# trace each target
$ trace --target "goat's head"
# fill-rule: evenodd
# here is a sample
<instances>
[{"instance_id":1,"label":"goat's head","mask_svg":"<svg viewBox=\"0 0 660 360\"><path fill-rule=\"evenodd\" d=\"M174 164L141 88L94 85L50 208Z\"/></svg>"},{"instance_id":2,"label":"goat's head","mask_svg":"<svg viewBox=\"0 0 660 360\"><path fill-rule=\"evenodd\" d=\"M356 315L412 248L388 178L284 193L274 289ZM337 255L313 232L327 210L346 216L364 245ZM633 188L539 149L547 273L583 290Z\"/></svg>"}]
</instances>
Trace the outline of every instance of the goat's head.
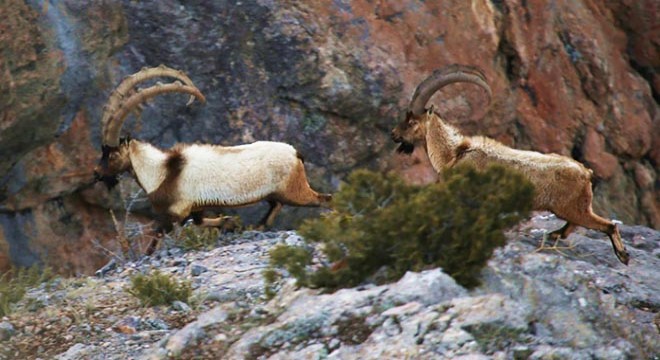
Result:
<instances>
[{"instance_id":1,"label":"goat's head","mask_svg":"<svg viewBox=\"0 0 660 360\"><path fill-rule=\"evenodd\" d=\"M204 104L205 98L192 82L183 72L161 65L153 68L145 68L138 72L125 78L112 93L104 109L102 120L102 157L94 172L97 181L103 181L110 189L116 185L118 175L131 169L131 163L129 153L131 140L127 138L120 138L120 132L125 119L129 113L144 102L160 94L173 92L186 93L190 95L189 106L196 98ZM170 77L178 80L173 83L164 84L160 83L144 89L136 89L137 84L156 77Z\"/></svg>"},{"instance_id":2,"label":"goat's head","mask_svg":"<svg viewBox=\"0 0 660 360\"><path fill-rule=\"evenodd\" d=\"M393 129L391 134L393 141L400 144L397 151L401 153L411 154L414 150L415 146L425 141L426 131L426 117L422 116L415 116L412 112L408 111L406 114L406 118Z\"/></svg>"},{"instance_id":3,"label":"goat's head","mask_svg":"<svg viewBox=\"0 0 660 360\"><path fill-rule=\"evenodd\" d=\"M130 170L131 165L128 148L130 142L130 138L121 138L119 142L119 146L114 147L107 145L102 145L102 156L99 163L94 170L95 180L103 182L109 190L118 184L118 176L122 173Z\"/></svg>"},{"instance_id":4,"label":"goat's head","mask_svg":"<svg viewBox=\"0 0 660 360\"><path fill-rule=\"evenodd\" d=\"M435 111L433 106L426 108L426 104L435 93L445 86L453 83L462 82L473 83L483 88L487 92L489 103L491 98L491 90L482 72L476 68L462 65L452 65L445 68L437 70L418 85L410 103L405 119L396 126L392 131L391 136L394 142L401 143L397 151L409 154L413 152L415 146L424 142L426 138L426 132L429 121L436 117Z\"/></svg>"}]
</instances>

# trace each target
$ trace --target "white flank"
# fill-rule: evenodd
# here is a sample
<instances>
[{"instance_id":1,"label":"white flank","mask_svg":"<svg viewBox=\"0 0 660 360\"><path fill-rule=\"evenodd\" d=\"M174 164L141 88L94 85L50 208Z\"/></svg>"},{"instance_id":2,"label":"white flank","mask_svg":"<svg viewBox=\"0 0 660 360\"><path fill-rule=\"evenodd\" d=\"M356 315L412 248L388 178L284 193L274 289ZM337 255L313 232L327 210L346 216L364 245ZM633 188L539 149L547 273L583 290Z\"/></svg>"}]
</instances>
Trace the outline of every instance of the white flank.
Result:
<instances>
[{"instance_id":1,"label":"white flank","mask_svg":"<svg viewBox=\"0 0 660 360\"><path fill-rule=\"evenodd\" d=\"M257 142L250 144L224 148L210 145L191 145L183 150L183 154L186 160L179 182L179 193L182 198L193 203L198 206L209 205L241 205L260 200L265 196L284 189L294 166L297 164L296 150L290 145L276 142Z\"/></svg>"}]
</instances>

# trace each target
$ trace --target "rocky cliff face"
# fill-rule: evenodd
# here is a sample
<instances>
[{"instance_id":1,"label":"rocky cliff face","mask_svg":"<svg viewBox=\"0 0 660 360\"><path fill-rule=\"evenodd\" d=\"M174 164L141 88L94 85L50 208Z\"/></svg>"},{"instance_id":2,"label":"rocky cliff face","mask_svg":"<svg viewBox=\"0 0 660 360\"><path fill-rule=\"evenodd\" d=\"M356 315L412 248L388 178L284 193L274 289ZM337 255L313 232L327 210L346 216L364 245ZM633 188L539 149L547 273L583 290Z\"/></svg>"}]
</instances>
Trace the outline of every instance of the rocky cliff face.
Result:
<instances>
[{"instance_id":1,"label":"rocky cliff face","mask_svg":"<svg viewBox=\"0 0 660 360\"><path fill-rule=\"evenodd\" d=\"M488 135L515 147L570 155L595 171L596 212L628 222L660 227L660 194L657 183L660 160L660 80L656 71L660 67L657 2L592 0L546 2L506 0L502 1L384 2L350 1L317 2L255 1L236 3L209 2L181 3L173 1L92 3L6 0L0 17L0 95L0 268L9 261L26 266L41 259L72 273L90 271L104 260L94 243L112 250L114 229L107 209L122 210L121 196L90 184L91 169L98 156L100 110L109 93L122 77L145 67L163 63L186 71L208 98L207 106L186 109L177 97L159 99L145 109L139 121L128 121L125 129L135 136L166 147L178 141L203 141L229 145L263 139L291 142L305 155L312 185L323 190L332 190L351 169L368 166L399 171L412 182L432 181L434 176L422 153L411 158L394 155L388 131L400 117L416 85L433 69L453 63L471 64L483 68L495 93L492 107L481 120L481 94L462 84L445 90L433 100L448 120L470 134ZM280 224L289 224L305 214L301 209L283 215ZM135 209L144 214L147 205Z\"/></svg>"},{"instance_id":2,"label":"rocky cliff face","mask_svg":"<svg viewBox=\"0 0 660 360\"><path fill-rule=\"evenodd\" d=\"M659 359L660 346L660 233L640 226L622 226L622 234L633 240L629 248L633 261L628 267L617 262L606 237L594 231L578 231L560 250L538 250L544 234L561 223L553 216L538 216L507 235L510 243L498 250L482 273L483 283L471 291L460 286L439 268L406 275L396 282L378 286L369 283L331 293L296 287L290 278L283 280L276 296L269 300L265 298L262 273L268 262L268 251L277 244L300 245L305 244L295 232L248 232L219 239L211 251L183 251L175 246L133 263L123 263L102 278L88 277L61 280L29 291L26 296L0 324L0 359L233 359L548 359L585 360ZM180 280L190 281L194 290L189 303L176 302L169 306L143 306L127 292L132 275L157 269Z\"/></svg>"}]
</instances>

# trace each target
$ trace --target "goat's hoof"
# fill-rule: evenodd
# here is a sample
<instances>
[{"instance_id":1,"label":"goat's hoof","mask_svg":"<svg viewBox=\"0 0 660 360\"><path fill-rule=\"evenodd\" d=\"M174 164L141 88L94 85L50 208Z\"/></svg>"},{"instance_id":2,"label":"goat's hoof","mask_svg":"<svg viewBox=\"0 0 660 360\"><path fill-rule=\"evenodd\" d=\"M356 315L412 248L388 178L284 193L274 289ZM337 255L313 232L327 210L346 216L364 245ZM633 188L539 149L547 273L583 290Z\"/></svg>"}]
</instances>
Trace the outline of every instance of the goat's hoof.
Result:
<instances>
[{"instance_id":1,"label":"goat's hoof","mask_svg":"<svg viewBox=\"0 0 660 360\"><path fill-rule=\"evenodd\" d=\"M626 250L620 251L615 250L615 253L617 257L620 262L627 266L629 263L630 256Z\"/></svg>"}]
</instances>

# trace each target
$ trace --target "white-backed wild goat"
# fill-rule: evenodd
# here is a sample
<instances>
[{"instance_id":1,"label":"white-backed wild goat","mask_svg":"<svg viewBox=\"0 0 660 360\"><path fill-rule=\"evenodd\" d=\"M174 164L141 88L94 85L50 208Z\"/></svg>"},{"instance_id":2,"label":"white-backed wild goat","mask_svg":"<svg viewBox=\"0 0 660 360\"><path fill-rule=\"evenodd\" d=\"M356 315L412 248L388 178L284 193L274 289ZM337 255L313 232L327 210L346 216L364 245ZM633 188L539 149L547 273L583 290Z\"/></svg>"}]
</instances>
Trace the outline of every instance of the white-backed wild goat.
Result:
<instances>
[{"instance_id":1,"label":"white-backed wild goat","mask_svg":"<svg viewBox=\"0 0 660 360\"><path fill-rule=\"evenodd\" d=\"M392 139L400 145L398 151L411 154L415 146L422 146L426 151L433 167L439 174L458 163L468 163L480 168L493 162L517 170L526 176L535 186L534 210L550 211L567 222L562 228L550 233L553 238L565 238L574 230L575 226L581 226L606 233L610 239L617 257L621 262L627 265L629 261L629 256L623 244L616 224L595 214L592 210L592 186L591 181L592 171L573 159L555 154L542 154L537 152L512 149L492 139L479 136L470 137L462 135L458 129L443 121L435 111L433 106L426 108L426 104L435 93L446 85L459 82L476 84L485 90L490 102L491 90L483 74L476 68L459 65L453 65L446 68L437 70L418 85L410 103L406 118L392 130Z\"/></svg>"},{"instance_id":2,"label":"white-backed wild goat","mask_svg":"<svg viewBox=\"0 0 660 360\"><path fill-rule=\"evenodd\" d=\"M162 150L148 143L133 139L120 139L120 130L127 115L143 102L160 94L176 92L191 95L188 105L197 98L201 103L205 103L205 97L184 73L161 65L154 68L146 68L124 79L112 93L104 109L102 121L102 159L95 169L96 179L102 181L110 188L117 184L117 176L124 172L131 172L146 193L159 220L162 230L170 231L174 221L182 222L192 215L196 224L206 226L219 226L223 218L203 218L202 211L209 208L239 207L254 204L263 200L270 204L270 209L261 221L263 225L270 226L283 205L316 207L327 205L331 199L331 194L319 194L310 187L307 180L302 158L292 146L284 143L262 141L244 145L228 147L208 144L178 144L170 149ZM139 83L157 77L168 77L176 79L174 83L159 84L143 89L135 89Z\"/></svg>"}]
</instances>

